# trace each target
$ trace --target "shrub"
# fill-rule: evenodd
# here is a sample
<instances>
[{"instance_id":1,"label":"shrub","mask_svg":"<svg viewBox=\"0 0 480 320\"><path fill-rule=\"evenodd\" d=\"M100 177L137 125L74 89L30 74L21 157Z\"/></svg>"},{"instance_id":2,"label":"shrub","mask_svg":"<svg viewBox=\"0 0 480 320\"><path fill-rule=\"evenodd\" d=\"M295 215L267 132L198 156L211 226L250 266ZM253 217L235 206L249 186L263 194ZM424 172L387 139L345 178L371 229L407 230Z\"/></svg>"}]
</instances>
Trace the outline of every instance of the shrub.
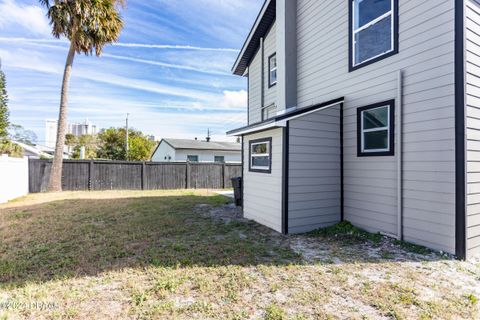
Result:
<instances>
[{"instance_id":1,"label":"shrub","mask_svg":"<svg viewBox=\"0 0 480 320\"><path fill-rule=\"evenodd\" d=\"M24 151L22 147L18 145L7 139L3 139L1 140L0 141L0 154L6 154L10 156L11 157L16 157L20 158L24 156Z\"/></svg>"}]
</instances>

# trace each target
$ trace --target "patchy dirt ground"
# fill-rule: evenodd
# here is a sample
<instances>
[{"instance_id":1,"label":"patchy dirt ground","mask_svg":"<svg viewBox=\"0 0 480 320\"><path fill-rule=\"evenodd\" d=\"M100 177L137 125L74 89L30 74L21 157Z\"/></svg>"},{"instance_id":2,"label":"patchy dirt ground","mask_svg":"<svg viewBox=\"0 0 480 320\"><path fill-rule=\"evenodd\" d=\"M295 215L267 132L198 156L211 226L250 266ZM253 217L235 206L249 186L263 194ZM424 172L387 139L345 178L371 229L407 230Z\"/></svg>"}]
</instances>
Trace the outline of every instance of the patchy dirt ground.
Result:
<instances>
[{"instance_id":1,"label":"patchy dirt ground","mask_svg":"<svg viewBox=\"0 0 480 320\"><path fill-rule=\"evenodd\" d=\"M345 286L334 286L329 289L335 292L336 298L323 306L327 313L340 318L372 318L379 319L402 318L444 318L457 319L462 318L461 314L439 313L435 315L435 304L448 304L452 302L444 300L446 296L462 296L475 305L472 317L478 317L477 299L480 295L480 257L468 262L455 260L452 256L417 246L399 242L386 236L362 234L358 237L351 237L347 234L337 234L326 236L321 234L291 235L286 237L265 228L264 232L269 233L278 245L286 246L299 255L306 266L313 265L320 270L325 271L321 266L336 266L335 272L346 275ZM385 305L380 304L381 296L378 302L367 303L348 288L364 286L366 291L373 286L398 288L400 301L399 306L402 312L391 310L386 313L380 312ZM241 210L231 203L220 207L200 206L195 208L204 215L228 223L235 221L246 223L250 222L243 218ZM405 309L401 307L402 301L412 305ZM426 310L421 310L423 306L428 306Z\"/></svg>"},{"instance_id":2,"label":"patchy dirt ground","mask_svg":"<svg viewBox=\"0 0 480 320\"><path fill-rule=\"evenodd\" d=\"M110 192L75 192L43 195L31 195L0 207L0 319L298 319L479 319L480 261L460 262L443 255L376 235L364 233L344 224L309 234L286 237L241 217L241 213L225 198L206 191L114 191Z\"/></svg>"}]
</instances>

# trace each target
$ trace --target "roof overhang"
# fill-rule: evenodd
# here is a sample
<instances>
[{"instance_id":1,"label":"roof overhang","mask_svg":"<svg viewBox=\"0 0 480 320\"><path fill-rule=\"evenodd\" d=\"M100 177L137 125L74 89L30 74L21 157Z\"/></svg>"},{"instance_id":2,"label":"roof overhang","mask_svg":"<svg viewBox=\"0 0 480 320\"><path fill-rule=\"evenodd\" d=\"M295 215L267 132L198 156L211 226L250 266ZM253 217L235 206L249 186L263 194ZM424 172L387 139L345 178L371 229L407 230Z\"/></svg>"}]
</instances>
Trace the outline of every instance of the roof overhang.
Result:
<instances>
[{"instance_id":1,"label":"roof overhang","mask_svg":"<svg viewBox=\"0 0 480 320\"><path fill-rule=\"evenodd\" d=\"M238 56L232 69L233 74L241 76L245 75L247 68L256 52L260 42L260 38L264 37L275 20L276 16L276 0L266 0L263 5L247 38Z\"/></svg>"},{"instance_id":2,"label":"roof overhang","mask_svg":"<svg viewBox=\"0 0 480 320\"><path fill-rule=\"evenodd\" d=\"M285 127L287 122L288 121L325 109L338 105L344 102L344 96L333 100L300 109L296 109L274 117L263 122L258 123L248 126L229 131L226 135L233 136L241 136L254 133L268 130L276 128Z\"/></svg>"}]
</instances>

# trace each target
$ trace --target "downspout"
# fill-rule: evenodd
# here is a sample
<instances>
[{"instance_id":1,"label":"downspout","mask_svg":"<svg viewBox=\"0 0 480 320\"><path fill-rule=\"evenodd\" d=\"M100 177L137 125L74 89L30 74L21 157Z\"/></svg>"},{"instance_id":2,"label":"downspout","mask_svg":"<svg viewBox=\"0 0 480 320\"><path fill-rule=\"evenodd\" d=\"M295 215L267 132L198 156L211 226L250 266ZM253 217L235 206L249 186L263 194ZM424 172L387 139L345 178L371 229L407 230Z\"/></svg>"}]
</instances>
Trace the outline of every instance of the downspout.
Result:
<instances>
[{"instance_id":1,"label":"downspout","mask_svg":"<svg viewBox=\"0 0 480 320\"><path fill-rule=\"evenodd\" d=\"M261 105L260 116L261 121L263 121L263 117L264 99L264 95L265 87L264 89L265 84L264 81L265 75L265 71L264 52L264 39L262 36L260 39L261 63Z\"/></svg>"},{"instance_id":2,"label":"downspout","mask_svg":"<svg viewBox=\"0 0 480 320\"><path fill-rule=\"evenodd\" d=\"M403 240L403 71L399 69L397 76L397 112L398 116L397 123L397 158L396 156L397 164L397 236L398 240Z\"/></svg>"}]
</instances>

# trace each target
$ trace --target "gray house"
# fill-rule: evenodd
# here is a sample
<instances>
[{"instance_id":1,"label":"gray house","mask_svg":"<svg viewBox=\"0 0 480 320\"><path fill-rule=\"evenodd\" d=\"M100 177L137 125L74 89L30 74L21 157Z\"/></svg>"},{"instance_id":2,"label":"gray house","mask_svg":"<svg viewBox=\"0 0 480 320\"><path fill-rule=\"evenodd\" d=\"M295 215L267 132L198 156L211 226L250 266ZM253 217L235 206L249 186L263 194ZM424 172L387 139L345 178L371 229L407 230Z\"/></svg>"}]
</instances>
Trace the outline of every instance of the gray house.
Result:
<instances>
[{"instance_id":1,"label":"gray house","mask_svg":"<svg viewBox=\"0 0 480 320\"><path fill-rule=\"evenodd\" d=\"M410 0L266 0L233 67L233 73L248 78L248 126L233 130L228 134L242 137L244 190L244 215L281 233L300 233L346 220L361 228L454 254L463 259L480 253L480 3L475 0L416 1Z\"/></svg>"}]
</instances>

